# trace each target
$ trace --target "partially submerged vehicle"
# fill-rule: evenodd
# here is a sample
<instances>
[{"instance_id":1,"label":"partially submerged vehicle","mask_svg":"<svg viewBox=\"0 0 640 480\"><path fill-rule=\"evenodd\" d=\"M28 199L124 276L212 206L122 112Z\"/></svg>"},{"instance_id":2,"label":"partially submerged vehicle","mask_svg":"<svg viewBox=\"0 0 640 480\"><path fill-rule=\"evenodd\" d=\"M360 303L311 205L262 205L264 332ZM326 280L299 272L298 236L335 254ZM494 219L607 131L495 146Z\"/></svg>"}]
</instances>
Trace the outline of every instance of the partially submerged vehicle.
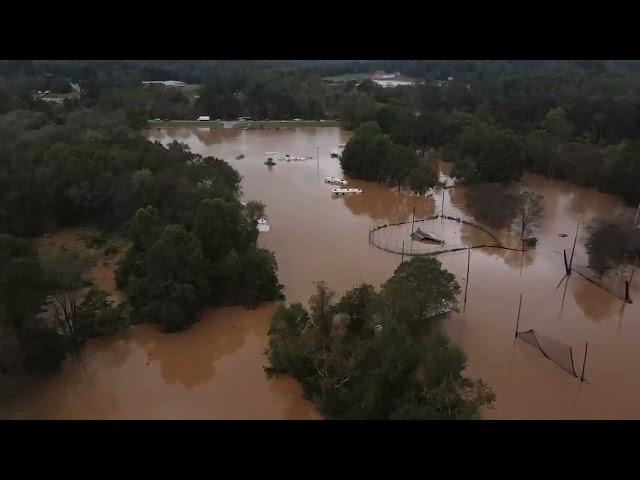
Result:
<instances>
[{"instance_id":1,"label":"partially submerged vehicle","mask_svg":"<svg viewBox=\"0 0 640 480\"><path fill-rule=\"evenodd\" d=\"M348 182L346 180L335 177L334 177L329 176L324 178L324 182L329 184L340 185L346 185Z\"/></svg>"},{"instance_id":2,"label":"partially submerged vehicle","mask_svg":"<svg viewBox=\"0 0 640 480\"><path fill-rule=\"evenodd\" d=\"M332 196L346 196L360 194L364 192L360 189L356 188L336 188L338 189L333 189L331 193Z\"/></svg>"}]
</instances>

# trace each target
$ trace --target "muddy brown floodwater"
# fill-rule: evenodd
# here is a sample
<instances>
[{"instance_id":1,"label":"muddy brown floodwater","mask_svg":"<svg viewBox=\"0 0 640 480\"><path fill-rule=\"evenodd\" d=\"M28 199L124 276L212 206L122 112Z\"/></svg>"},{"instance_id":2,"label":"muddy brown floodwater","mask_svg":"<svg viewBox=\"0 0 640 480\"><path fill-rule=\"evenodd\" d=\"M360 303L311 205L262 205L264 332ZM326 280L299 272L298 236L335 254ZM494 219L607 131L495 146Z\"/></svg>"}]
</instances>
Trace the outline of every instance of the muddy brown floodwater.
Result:
<instances>
[{"instance_id":1,"label":"muddy brown floodwater","mask_svg":"<svg viewBox=\"0 0 640 480\"><path fill-rule=\"evenodd\" d=\"M632 215L619 199L564 182L548 180L536 175L526 175L516 187L542 193L547 213L538 235L538 246L523 257L517 252L489 249L472 250L467 307L446 319L442 327L468 355L467 375L484 379L497 393L495 407L484 412L485 418L515 419L596 418L640 418L640 281L631 287L636 302L630 305L575 274L559 285L564 275L562 249L571 250L576 225L600 216ZM205 313L202 320L184 333L162 334L150 324L86 343L81 361L70 361L61 372L36 385L11 408L12 416L22 418L321 418L310 402L302 398L300 386L290 377L268 380L263 371L268 325L275 305L269 304L252 311L237 307L217 309ZM349 133L336 128L301 128L261 131L190 129L150 129L147 138L166 144L176 139L189 145L194 152L224 158L242 174L244 198L265 202L272 231L260 234L259 243L275 253L288 302L306 302L313 290L312 281L323 279L339 293L363 281L378 286L392 274L401 256L383 252L368 243L368 229L375 224L410 220L415 201L417 218L441 212L441 194L421 199L377 184L353 180L349 185L363 189L363 195L332 199L322 177L342 175L338 159L329 157L329 151L348 141ZM520 293L524 297L519 330L532 329L573 347L576 370L581 373L585 342L590 342L584 384L561 369L528 344L513 340ZM470 218L462 186L445 191L445 214ZM444 266L455 274L464 292L467 261L467 251L439 255ZM266 151L315 158L301 162L279 162L271 168L264 165ZM468 242L477 240L458 225L442 223L438 234ZM574 263L586 265L583 240L587 230L581 229ZM448 173L448 164L441 164L443 177ZM320 161L315 160L317 146L320 150Z\"/></svg>"}]
</instances>

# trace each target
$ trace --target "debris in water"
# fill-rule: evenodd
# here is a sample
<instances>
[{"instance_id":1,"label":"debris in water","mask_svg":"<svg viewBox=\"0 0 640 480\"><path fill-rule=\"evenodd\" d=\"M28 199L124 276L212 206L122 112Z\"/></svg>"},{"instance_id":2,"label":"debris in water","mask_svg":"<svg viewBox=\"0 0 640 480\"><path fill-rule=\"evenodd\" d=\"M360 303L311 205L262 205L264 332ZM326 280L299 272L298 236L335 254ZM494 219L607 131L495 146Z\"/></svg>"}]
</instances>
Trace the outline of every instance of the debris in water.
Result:
<instances>
[{"instance_id":1,"label":"debris in water","mask_svg":"<svg viewBox=\"0 0 640 480\"><path fill-rule=\"evenodd\" d=\"M409 236L414 240L422 242L429 241L438 243L442 244L446 243L442 239L435 234L430 232L426 232L418 228Z\"/></svg>"},{"instance_id":2,"label":"debris in water","mask_svg":"<svg viewBox=\"0 0 640 480\"><path fill-rule=\"evenodd\" d=\"M244 158L244 154L240 154L236 156L235 159L238 160L242 159Z\"/></svg>"},{"instance_id":3,"label":"debris in water","mask_svg":"<svg viewBox=\"0 0 640 480\"><path fill-rule=\"evenodd\" d=\"M567 234L563 233L562 233L557 236L564 238L568 236Z\"/></svg>"}]
</instances>

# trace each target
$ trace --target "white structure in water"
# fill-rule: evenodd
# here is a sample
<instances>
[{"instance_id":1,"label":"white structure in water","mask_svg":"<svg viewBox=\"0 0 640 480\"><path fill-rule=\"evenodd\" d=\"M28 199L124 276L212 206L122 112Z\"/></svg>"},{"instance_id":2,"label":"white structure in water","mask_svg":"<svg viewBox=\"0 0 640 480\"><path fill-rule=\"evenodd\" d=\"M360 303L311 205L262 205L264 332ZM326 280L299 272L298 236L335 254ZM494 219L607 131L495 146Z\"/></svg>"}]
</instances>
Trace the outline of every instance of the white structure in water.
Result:
<instances>
[{"instance_id":1,"label":"white structure in water","mask_svg":"<svg viewBox=\"0 0 640 480\"><path fill-rule=\"evenodd\" d=\"M197 120L200 121L210 121L210 116L199 116Z\"/></svg>"},{"instance_id":2,"label":"white structure in water","mask_svg":"<svg viewBox=\"0 0 640 480\"><path fill-rule=\"evenodd\" d=\"M269 232L271 228L266 219L262 218L259 218L257 222L257 227L258 231L264 233Z\"/></svg>"},{"instance_id":3,"label":"white structure in water","mask_svg":"<svg viewBox=\"0 0 640 480\"><path fill-rule=\"evenodd\" d=\"M331 193L333 197L334 196L346 196L360 194L364 192L360 189L356 188L336 188L338 189L333 189Z\"/></svg>"},{"instance_id":4,"label":"white structure in water","mask_svg":"<svg viewBox=\"0 0 640 480\"><path fill-rule=\"evenodd\" d=\"M304 161L312 157L302 157L292 156L288 154L286 154L278 157L279 162L280 161Z\"/></svg>"},{"instance_id":5,"label":"white structure in water","mask_svg":"<svg viewBox=\"0 0 640 480\"><path fill-rule=\"evenodd\" d=\"M329 176L324 178L324 182L329 184L340 185L346 185L348 181L335 177L334 177Z\"/></svg>"}]
</instances>

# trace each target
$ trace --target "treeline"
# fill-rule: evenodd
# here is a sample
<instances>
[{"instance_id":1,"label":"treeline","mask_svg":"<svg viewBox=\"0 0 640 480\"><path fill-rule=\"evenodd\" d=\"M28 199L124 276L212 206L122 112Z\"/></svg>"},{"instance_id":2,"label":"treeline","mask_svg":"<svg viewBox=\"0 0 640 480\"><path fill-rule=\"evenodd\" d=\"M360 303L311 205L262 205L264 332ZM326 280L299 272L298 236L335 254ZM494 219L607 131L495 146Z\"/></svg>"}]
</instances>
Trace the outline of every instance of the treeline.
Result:
<instances>
[{"instance_id":1,"label":"treeline","mask_svg":"<svg viewBox=\"0 0 640 480\"><path fill-rule=\"evenodd\" d=\"M281 305L275 313L271 324L268 355L270 364L266 372L271 375L284 373L291 374L301 383L306 397L311 399L327 417L335 419L472 419L480 417L482 407L490 406L496 396L481 380L471 380L462 375L466 361L462 351L449 343L446 337L437 331L435 319L455 306L459 287L453 275L442 268L439 261L430 257L415 257L400 265L379 291L366 283L347 291L337 302L334 294L323 281L316 283L316 293L309 299L310 311L298 303L286 307Z\"/></svg>"},{"instance_id":2,"label":"treeline","mask_svg":"<svg viewBox=\"0 0 640 480\"><path fill-rule=\"evenodd\" d=\"M256 246L257 234L256 221L264 212L264 206L256 202L240 204L240 174L223 160L194 154L177 141L167 147L145 140L138 130L130 128L124 113L84 109L50 115L28 110L13 110L0 116L0 235L0 321L6 337L14 338L24 364L56 365L74 345L93 335L111 331L132 321L156 322L166 331L181 330L197 319L200 310L204 305L251 304L282 297L273 254ZM42 258L25 238L46 234L65 227L87 225L130 239L132 244L117 272L117 281L128 297L123 307L115 307L104 293L91 288L83 274L90 265L74 257Z\"/></svg>"},{"instance_id":3,"label":"treeline","mask_svg":"<svg viewBox=\"0 0 640 480\"><path fill-rule=\"evenodd\" d=\"M347 110L341 115L346 125L354 127L364 122L375 120L395 142L421 149L428 147L440 149L444 158L455 163L454 175L470 183L506 183L517 180L527 170L597 188L603 191L621 195L627 202L637 204L640 200L640 190L635 187L640 180L640 87L637 70L617 63L593 62L550 62L544 70L479 79L472 83L462 78L412 87L385 89L368 83L360 85L358 92L351 94Z\"/></svg>"}]
</instances>

